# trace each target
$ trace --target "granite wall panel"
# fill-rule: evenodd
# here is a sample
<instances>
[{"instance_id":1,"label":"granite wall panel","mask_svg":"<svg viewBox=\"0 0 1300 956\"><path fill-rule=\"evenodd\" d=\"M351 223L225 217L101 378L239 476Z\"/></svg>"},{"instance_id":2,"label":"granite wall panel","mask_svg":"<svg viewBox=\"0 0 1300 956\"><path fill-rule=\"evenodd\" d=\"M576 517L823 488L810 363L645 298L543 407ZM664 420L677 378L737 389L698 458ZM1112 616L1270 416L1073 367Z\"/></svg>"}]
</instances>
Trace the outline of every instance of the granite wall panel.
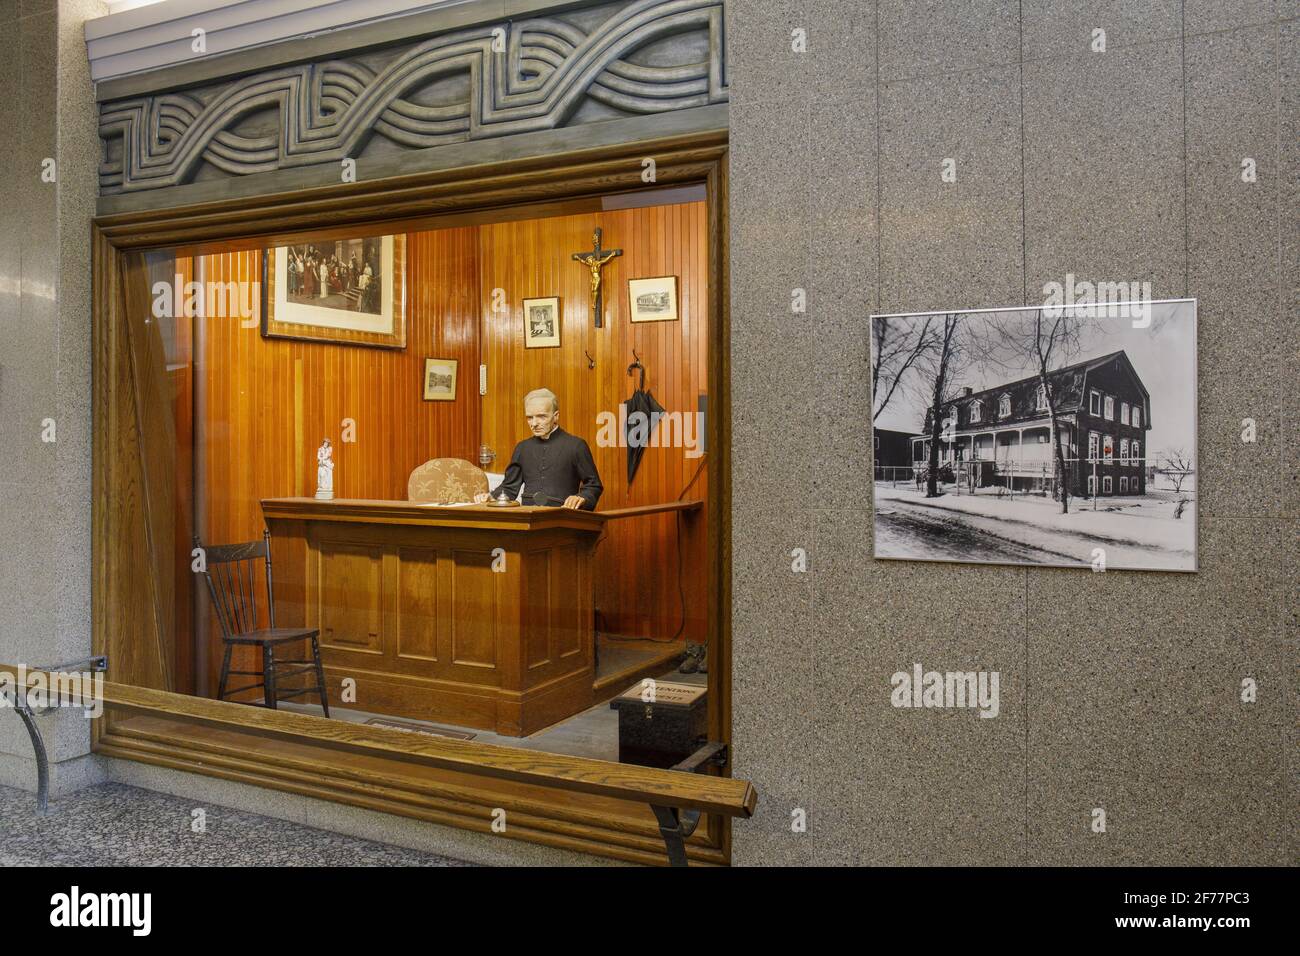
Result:
<instances>
[{"instance_id":1,"label":"granite wall panel","mask_svg":"<svg viewBox=\"0 0 1300 956\"><path fill-rule=\"evenodd\" d=\"M90 238L99 156L94 105L81 30L85 19L108 12L99 0L0 3L0 127L7 131L0 143L0 291L0 565L0 661L40 665L75 660L90 653ZM89 750L89 724L80 711L60 710L41 718L42 732L53 764L52 787L56 792L99 777L78 765ZM0 781L30 787L35 779L31 746L19 720L0 718Z\"/></svg>"},{"instance_id":2,"label":"granite wall panel","mask_svg":"<svg viewBox=\"0 0 1300 956\"><path fill-rule=\"evenodd\" d=\"M740 38L732 29L732 165L755 172L732 188L732 271L732 293L734 389L753 403L777 376L789 377L767 414L737 402L734 420L782 421L782 427L733 444L734 473L798 478L811 434L819 435L810 486L789 485L781 502L735 490L735 743L737 769L782 806L763 827L735 826L737 863L1281 863L1294 861L1296 693L1289 678L1297 623L1296 394L1294 115L1294 5L1155 2L908 4L840 3L853 42L812 3L784 5L779 27ZM1205 480L1197 575L1006 568L876 561L871 557L869 314L1041 302L1044 284L1067 276L1150 282L1153 297L1200 297L1200 453ZM890 675L918 663L937 669L999 670L999 717L892 707ZM809 592L780 592L783 628L810 619L812 640L791 631L783 645L763 617L744 608L789 575L786 549L767 543L780 511L785 534L810 536ZM812 366L742 327L767 311L785 283L807 289L809 331ZM784 676L804 686L786 714L745 715ZM796 718L816 739L811 761L760 728ZM808 833L774 832L791 805L809 808ZM808 63L789 55L789 31L807 29ZM1249 186L1238 178L1243 156L1257 158L1259 179ZM1256 417L1259 441L1242 445L1241 418ZM735 108L764 94L782 110ZM941 182L942 158L956 159L956 183ZM802 207L791 184L811 175L812 186ZM1259 684L1256 703L1241 701L1242 679ZM1093 809L1107 810L1107 832L1093 833ZM1105 52L1092 50L1096 28L1106 31ZM792 125L812 137L794 148ZM812 670L791 659L811 649Z\"/></svg>"}]
</instances>

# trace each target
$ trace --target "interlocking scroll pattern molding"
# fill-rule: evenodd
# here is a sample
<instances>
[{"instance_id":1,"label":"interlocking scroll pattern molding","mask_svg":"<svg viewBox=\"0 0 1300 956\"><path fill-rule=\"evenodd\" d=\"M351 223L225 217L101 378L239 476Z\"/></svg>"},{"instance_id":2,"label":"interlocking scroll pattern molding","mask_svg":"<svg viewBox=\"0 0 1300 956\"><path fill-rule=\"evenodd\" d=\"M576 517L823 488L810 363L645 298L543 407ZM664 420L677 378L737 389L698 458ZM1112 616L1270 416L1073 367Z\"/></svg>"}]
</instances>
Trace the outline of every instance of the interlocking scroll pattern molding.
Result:
<instances>
[{"instance_id":1,"label":"interlocking scroll pattern molding","mask_svg":"<svg viewBox=\"0 0 1300 956\"><path fill-rule=\"evenodd\" d=\"M567 126L586 97L629 114L659 113L725 102L728 98L723 39L723 0L632 0L588 33L555 16L488 25L436 36L406 50L378 72L360 63L334 60L268 71L236 81L205 101L184 93L169 93L102 104L99 131L105 154L100 169L101 194L157 189L191 182L204 161L232 177L335 162L357 155L375 133L409 150ZM642 66L625 59L656 40L687 34L707 35L707 59L674 66ZM450 75L469 75L469 97L447 105L420 105L409 96ZM278 109L278 131L251 136L234 130L243 118L269 108ZM121 140L120 157L111 148L114 139Z\"/></svg>"}]
</instances>

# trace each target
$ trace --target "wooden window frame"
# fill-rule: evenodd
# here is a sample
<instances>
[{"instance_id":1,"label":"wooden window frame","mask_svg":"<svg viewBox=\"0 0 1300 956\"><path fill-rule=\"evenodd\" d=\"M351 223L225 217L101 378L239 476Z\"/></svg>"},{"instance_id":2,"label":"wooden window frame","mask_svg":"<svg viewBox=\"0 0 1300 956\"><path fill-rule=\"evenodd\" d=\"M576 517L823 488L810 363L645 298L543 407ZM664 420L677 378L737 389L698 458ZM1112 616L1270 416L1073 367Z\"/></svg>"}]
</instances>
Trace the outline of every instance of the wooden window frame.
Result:
<instances>
[{"instance_id":1,"label":"wooden window frame","mask_svg":"<svg viewBox=\"0 0 1300 956\"><path fill-rule=\"evenodd\" d=\"M710 692L709 739L731 747L730 399L727 132L717 131L323 188L97 217L92 229L94 387L92 648L109 659L106 714L91 725L94 752L489 833L496 807L507 810L506 837L642 863L665 863L664 843L650 804L699 810L704 816L685 846L690 863L730 864L732 816L750 816L756 797L747 783L730 779L730 763L696 775L502 747L476 763L485 745L352 724L174 693L166 666L166 634L149 536L148 444L159 440L140 418L148 400L132 370L143 364L133 351L125 304L141 295L143 252L165 249L192 256L217 243L232 251L289 243L298 235L365 230L409 231L601 209L604 196L644 191L642 158L656 157L656 187L704 185L708 212L710 338L707 572L715 597L707 611Z\"/></svg>"}]
</instances>

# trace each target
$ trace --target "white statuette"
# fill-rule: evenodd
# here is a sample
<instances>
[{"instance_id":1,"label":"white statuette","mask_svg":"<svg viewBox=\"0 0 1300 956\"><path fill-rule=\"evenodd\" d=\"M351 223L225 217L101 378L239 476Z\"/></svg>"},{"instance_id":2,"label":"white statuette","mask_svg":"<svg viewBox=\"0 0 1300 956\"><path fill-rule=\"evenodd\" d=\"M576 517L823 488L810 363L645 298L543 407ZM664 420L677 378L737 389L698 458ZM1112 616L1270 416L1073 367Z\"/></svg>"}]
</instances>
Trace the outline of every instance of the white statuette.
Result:
<instances>
[{"instance_id":1,"label":"white statuette","mask_svg":"<svg viewBox=\"0 0 1300 956\"><path fill-rule=\"evenodd\" d=\"M317 453L317 489L314 497L323 500L330 500L334 499L332 448L330 441L325 438Z\"/></svg>"}]
</instances>

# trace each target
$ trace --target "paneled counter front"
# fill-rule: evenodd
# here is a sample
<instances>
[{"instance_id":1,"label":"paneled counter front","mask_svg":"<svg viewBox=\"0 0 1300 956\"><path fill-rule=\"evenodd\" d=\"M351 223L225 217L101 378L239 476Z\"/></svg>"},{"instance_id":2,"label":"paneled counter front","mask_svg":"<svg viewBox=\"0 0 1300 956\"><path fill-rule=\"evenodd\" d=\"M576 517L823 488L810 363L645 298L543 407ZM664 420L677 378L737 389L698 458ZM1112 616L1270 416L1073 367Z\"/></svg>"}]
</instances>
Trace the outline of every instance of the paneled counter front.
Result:
<instances>
[{"instance_id":1,"label":"paneled counter front","mask_svg":"<svg viewBox=\"0 0 1300 956\"><path fill-rule=\"evenodd\" d=\"M276 498L260 502L271 536L278 625L318 627L330 705L489 730L505 735L525 736L590 707L593 703L594 643L592 558L605 518L599 513L554 508L421 505L413 502L352 499ZM355 686L355 700L344 696Z\"/></svg>"}]
</instances>

